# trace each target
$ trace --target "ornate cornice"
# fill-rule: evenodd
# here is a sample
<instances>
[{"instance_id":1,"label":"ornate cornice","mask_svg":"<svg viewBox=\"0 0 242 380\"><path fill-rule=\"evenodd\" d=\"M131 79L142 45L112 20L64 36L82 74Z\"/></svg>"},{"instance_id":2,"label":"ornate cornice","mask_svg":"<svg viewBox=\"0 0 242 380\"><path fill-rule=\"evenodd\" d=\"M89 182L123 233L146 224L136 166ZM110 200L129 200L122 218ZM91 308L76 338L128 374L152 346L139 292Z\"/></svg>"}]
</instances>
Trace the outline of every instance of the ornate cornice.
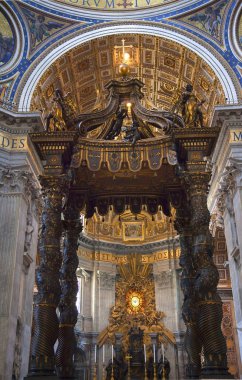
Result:
<instances>
[{"instance_id":1,"label":"ornate cornice","mask_svg":"<svg viewBox=\"0 0 242 380\"><path fill-rule=\"evenodd\" d=\"M20 134L26 134L30 132L37 131L43 129L42 120L39 112L17 112L9 110L3 109L5 108L0 107L0 118L1 130L5 131L9 133Z\"/></svg>"},{"instance_id":2,"label":"ornate cornice","mask_svg":"<svg viewBox=\"0 0 242 380\"><path fill-rule=\"evenodd\" d=\"M127 253L141 253L146 254L155 252L166 248L170 246L168 245L174 244L178 249L179 245L179 237L177 236L172 239L168 239L157 242L139 245L133 245L110 243L102 241L98 241L90 238L82 234L81 234L79 238L79 245L80 249L85 247L91 251L97 250L107 252L114 253L118 255L123 255Z\"/></svg>"}]
</instances>

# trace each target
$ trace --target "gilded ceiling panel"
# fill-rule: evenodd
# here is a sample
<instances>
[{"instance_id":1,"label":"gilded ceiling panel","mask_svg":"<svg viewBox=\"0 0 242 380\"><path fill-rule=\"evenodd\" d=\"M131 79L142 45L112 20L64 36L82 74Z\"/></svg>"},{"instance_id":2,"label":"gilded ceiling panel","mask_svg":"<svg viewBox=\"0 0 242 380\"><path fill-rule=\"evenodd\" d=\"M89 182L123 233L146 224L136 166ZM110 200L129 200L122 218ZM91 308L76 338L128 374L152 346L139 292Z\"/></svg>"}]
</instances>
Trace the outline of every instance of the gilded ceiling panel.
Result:
<instances>
[{"instance_id":1,"label":"gilded ceiling panel","mask_svg":"<svg viewBox=\"0 0 242 380\"><path fill-rule=\"evenodd\" d=\"M54 90L59 87L65 93L71 93L77 104L79 113L84 113L103 108L107 103L107 93L104 86L111 79L119 77L118 71L120 62L116 50L122 46L122 39L125 39L125 45L130 58L131 76L135 76L144 83L143 91L145 95L144 105L150 109L159 109L169 110L187 84L193 84L194 92L200 101L204 99L203 109L205 116L205 123L208 123L214 105L225 101L222 88L212 69L197 55L180 44L157 37L141 35L121 35L117 36L111 36L91 41L69 51L53 64L42 77L34 93L32 101L32 109L42 109L44 118L50 111L54 95Z\"/></svg>"}]
</instances>

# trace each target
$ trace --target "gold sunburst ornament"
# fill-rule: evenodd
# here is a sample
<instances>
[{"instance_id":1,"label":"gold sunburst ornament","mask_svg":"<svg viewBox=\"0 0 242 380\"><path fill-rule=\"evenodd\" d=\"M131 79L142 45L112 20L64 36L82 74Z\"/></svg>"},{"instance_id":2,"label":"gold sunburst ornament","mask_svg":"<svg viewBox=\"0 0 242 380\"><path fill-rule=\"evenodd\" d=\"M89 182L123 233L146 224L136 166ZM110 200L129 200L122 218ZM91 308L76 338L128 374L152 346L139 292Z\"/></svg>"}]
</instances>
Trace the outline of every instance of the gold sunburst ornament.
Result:
<instances>
[{"instance_id":1,"label":"gold sunburst ornament","mask_svg":"<svg viewBox=\"0 0 242 380\"><path fill-rule=\"evenodd\" d=\"M127 294L126 293L127 311L130 314L136 314L142 312L144 307L144 298L142 293L138 291L134 290L129 290Z\"/></svg>"}]
</instances>

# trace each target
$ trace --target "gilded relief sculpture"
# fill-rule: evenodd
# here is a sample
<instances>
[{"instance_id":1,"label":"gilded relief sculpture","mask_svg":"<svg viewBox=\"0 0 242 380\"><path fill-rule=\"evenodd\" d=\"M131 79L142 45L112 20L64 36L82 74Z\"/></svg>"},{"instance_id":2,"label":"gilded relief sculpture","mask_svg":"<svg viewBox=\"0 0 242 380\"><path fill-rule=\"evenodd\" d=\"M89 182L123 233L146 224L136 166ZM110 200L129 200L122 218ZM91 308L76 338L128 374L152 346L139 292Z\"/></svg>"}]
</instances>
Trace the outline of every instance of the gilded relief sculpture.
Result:
<instances>
[{"instance_id":1,"label":"gilded relief sculpture","mask_svg":"<svg viewBox=\"0 0 242 380\"><path fill-rule=\"evenodd\" d=\"M150 264L142 264L141 259L139 255L132 255L127 264L122 264L118 265L120 278L116 283L116 301L110 312L109 325L99 334L99 344L100 348L104 343L114 344L116 353L116 360L114 364L116 375L116 379L123 380L128 372L132 377L142 379L146 368L148 372L153 373L154 352L150 334L156 334L156 344L172 345L176 344L175 338L172 332L166 328L162 320L166 316L162 311L156 311L154 282ZM107 368L107 379L111 379L112 362ZM117 342L117 335L121 334L121 342ZM144 359L144 346L147 351ZM154 368L157 372L158 365ZM146 361L146 355L147 353L147 364Z\"/></svg>"}]
</instances>

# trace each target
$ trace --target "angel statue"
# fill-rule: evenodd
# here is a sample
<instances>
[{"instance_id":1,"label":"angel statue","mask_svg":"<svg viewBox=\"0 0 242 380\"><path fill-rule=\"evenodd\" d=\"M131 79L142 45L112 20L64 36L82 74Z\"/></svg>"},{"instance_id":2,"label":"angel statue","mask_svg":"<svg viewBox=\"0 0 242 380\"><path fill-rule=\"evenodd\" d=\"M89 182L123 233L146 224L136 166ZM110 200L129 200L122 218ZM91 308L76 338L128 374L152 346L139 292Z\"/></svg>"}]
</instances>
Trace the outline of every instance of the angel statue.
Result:
<instances>
[{"instance_id":1,"label":"angel statue","mask_svg":"<svg viewBox=\"0 0 242 380\"><path fill-rule=\"evenodd\" d=\"M128 114L126 107L123 107L121 105L115 116L111 124L110 130L105 139L108 140L112 140L120 134L124 119Z\"/></svg>"},{"instance_id":2,"label":"angel statue","mask_svg":"<svg viewBox=\"0 0 242 380\"><path fill-rule=\"evenodd\" d=\"M193 89L193 86L189 83L186 87L185 91L183 91L178 99L173 106L171 111L175 113L181 113L182 116L187 127L203 127L203 116L202 112L200 108L201 106L205 101L206 100L199 101L196 96L192 93Z\"/></svg>"}]
</instances>

